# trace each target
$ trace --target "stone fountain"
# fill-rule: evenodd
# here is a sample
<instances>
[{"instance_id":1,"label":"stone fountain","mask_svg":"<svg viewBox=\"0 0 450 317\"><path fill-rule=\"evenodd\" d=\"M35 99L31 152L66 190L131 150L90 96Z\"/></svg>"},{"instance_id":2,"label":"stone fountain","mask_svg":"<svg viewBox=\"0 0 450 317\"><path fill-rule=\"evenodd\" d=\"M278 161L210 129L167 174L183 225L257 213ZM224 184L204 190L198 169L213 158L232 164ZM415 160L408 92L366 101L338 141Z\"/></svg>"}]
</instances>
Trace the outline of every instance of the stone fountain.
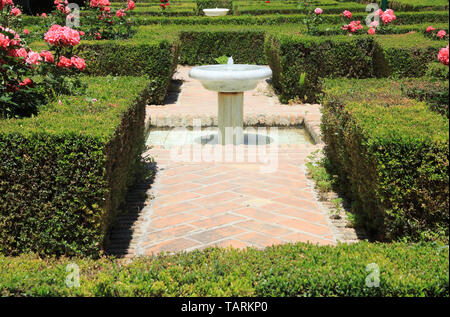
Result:
<instances>
[{"instance_id":1,"label":"stone fountain","mask_svg":"<svg viewBox=\"0 0 450 317\"><path fill-rule=\"evenodd\" d=\"M223 8L216 8L212 9L203 9L204 14L207 16L213 17L218 16L224 16L228 14L229 9Z\"/></svg>"},{"instance_id":2,"label":"stone fountain","mask_svg":"<svg viewBox=\"0 0 450 317\"><path fill-rule=\"evenodd\" d=\"M227 64L199 66L192 68L189 74L190 77L199 80L206 89L218 92L218 116L219 142L224 145L227 144L233 144L237 145L243 143L243 120L244 116L243 107L243 92L254 89L260 80L271 77L272 73L271 68L264 66L241 64L234 64L232 56L230 57Z\"/></svg>"}]
</instances>

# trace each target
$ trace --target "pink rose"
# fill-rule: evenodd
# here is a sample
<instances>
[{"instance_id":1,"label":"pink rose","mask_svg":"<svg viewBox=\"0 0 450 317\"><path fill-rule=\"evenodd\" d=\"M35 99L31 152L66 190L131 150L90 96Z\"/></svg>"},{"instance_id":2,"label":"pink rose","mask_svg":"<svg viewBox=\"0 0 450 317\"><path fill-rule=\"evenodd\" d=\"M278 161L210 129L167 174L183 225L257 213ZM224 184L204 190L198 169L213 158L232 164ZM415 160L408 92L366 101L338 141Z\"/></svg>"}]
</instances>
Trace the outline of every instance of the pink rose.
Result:
<instances>
[{"instance_id":1,"label":"pink rose","mask_svg":"<svg viewBox=\"0 0 450 317\"><path fill-rule=\"evenodd\" d=\"M27 35L31 32L27 29L24 29L23 32L23 33Z\"/></svg>"},{"instance_id":2,"label":"pink rose","mask_svg":"<svg viewBox=\"0 0 450 317\"><path fill-rule=\"evenodd\" d=\"M127 6L127 10L133 10L135 7L135 2L131 0L129 0Z\"/></svg>"},{"instance_id":3,"label":"pink rose","mask_svg":"<svg viewBox=\"0 0 450 317\"><path fill-rule=\"evenodd\" d=\"M63 56L61 56L57 66L61 68L70 68L72 66L72 62L71 59L69 59Z\"/></svg>"},{"instance_id":4,"label":"pink rose","mask_svg":"<svg viewBox=\"0 0 450 317\"><path fill-rule=\"evenodd\" d=\"M353 18L352 17L352 13L350 11L346 10L342 12L343 16L349 19Z\"/></svg>"},{"instance_id":5,"label":"pink rose","mask_svg":"<svg viewBox=\"0 0 450 317\"><path fill-rule=\"evenodd\" d=\"M370 23L370 27L374 28L378 28L379 24L379 22L377 21L373 21Z\"/></svg>"},{"instance_id":6,"label":"pink rose","mask_svg":"<svg viewBox=\"0 0 450 317\"><path fill-rule=\"evenodd\" d=\"M28 57L28 53L26 49L25 48L21 48L15 51L15 55L13 56L20 57L21 57L25 59Z\"/></svg>"},{"instance_id":7,"label":"pink rose","mask_svg":"<svg viewBox=\"0 0 450 317\"><path fill-rule=\"evenodd\" d=\"M315 14L317 15L321 15L323 12L324 11L320 8L316 8L314 11Z\"/></svg>"},{"instance_id":8,"label":"pink rose","mask_svg":"<svg viewBox=\"0 0 450 317\"><path fill-rule=\"evenodd\" d=\"M116 16L120 18L126 15L125 11L121 9L119 10L117 10L116 15Z\"/></svg>"},{"instance_id":9,"label":"pink rose","mask_svg":"<svg viewBox=\"0 0 450 317\"><path fill-rule=\"evenodd\" d=\"M436 29L431 26L429 26L428 28L427 26L426 32L429 33L434 31Z\"/></svg>"},{"instance_id":10,"label":"pink rose","mask_svg":"<svg viewBox=\"0 0 450 317\"><path fill-rule=\"evenodd\" d=\"M49 51L42 51L40 54L40 56L44 58L44 61L48 63L52 63L54 62L54 58L51 52Z\"/></svg>"},{"instance_id":11,"label":"pink rose","mask_svg":"<svg viewBox=\"0 0 450 317\"><path fill-rule=\"evenodd\" d=\"M86 65L85 60L76 56L75 56L71 58L72 65L73 64L78 70L83 71L86 67Z\"/></svg>"},{"instance_id":12,"label":"pink rose","mask_svg":"<svg viewBox=\"0 0 450 317\"><path fill-rule=\"evenodd\" d=\"M39 53L31 51L30 51L26 59L26 63L31 65L31 64L35 65L39 65L42 59Z\"/></svg>"},{"instance_id":13,"label":"pink rose","mask_svg":"<svg viewBox=\"0 0 450 317\"><path fill-rule=\"evenodd\" d=\"M445 37L446 33L446 31L444 30L440 30L437 34L438 37L442 39Z\"/></svg>"},{"instance_id":14,"label":"pink rose","mask_svg":"<svg viewBox=\"0 0 450 317\"><path fill-rule=\"evenodd\" d=\"M20 9L16 7L14 7L11 11L11 15L18 16L20 16L22 13Z\"/></svg>"},{"instance_id":15,"label":"pink rose","mask_svg":"<svg viewBox=\"0 0 450 317\"><path fill-rule=\"evenodd\" d=\"M445 47L447 48L443 48L439 51L438 56L439 61L443 64L448 66L449 64L449 46Z\"/></svg>"},{"instance_id":16,"label":"pink rose","mask_svg":"<svg viewBox=\"0 0 450 317\"><path fill-rule=\"evenodd\" d=\"M373 35L377 32L376 31L375 28L370 28L369 27L368 34Z\"/></svg>"}]
</instances>

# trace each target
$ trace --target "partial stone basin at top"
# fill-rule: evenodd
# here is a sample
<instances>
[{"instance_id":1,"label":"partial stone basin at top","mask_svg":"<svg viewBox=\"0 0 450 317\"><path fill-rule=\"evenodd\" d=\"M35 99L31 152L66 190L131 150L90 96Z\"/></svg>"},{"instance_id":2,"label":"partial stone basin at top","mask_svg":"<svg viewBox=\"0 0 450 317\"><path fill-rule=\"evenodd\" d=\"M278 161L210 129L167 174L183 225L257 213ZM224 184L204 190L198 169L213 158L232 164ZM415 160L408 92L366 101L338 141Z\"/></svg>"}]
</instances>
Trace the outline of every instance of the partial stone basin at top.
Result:
<instances>
[{"instance_id":1,"label":"partial stone basin at top","mask_svg":"<svg viewBox=\"0 0 450 317\"><path fill-rule=\"evenodd\" d=\"M203 9L203 13L204 12L206 16L224 16L228 13L229 9L223 8L215 8L213 9Z\"/></svg>"},{"instance_id":2,"label":"partial stone basin at top","mask_svg":"<svg viewBox=\"0 0 450 317\"><path fill-rule=\"evenodd\" d=\"M251 90L255 88L260 80L271 77L272 73L271 69L266 66L239 64L230 64L209 65L201 66L192 68L189 74L190 77L199 80L206 89L221 92L241 92Z\"/></svg>"}]
</instances>

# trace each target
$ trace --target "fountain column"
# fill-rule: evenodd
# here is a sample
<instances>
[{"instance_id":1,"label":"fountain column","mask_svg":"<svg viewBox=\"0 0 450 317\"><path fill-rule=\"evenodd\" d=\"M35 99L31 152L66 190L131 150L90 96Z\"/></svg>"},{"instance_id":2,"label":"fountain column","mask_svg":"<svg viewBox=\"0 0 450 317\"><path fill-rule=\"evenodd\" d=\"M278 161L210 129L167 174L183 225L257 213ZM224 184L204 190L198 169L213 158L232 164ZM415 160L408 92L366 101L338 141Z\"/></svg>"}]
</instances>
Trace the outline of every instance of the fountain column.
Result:
<instances>
[{"instance_id":1,"label":"fountain column","mask_svg":"<svg viewBox=\"0 0 450 317\"><path fill-rule=\"evenodd\" d=\"M219 138L219 142L223 145L232 144L238 145L243 143L243 92L218 92L218 118Z\"/></svg>"}]
</instances>

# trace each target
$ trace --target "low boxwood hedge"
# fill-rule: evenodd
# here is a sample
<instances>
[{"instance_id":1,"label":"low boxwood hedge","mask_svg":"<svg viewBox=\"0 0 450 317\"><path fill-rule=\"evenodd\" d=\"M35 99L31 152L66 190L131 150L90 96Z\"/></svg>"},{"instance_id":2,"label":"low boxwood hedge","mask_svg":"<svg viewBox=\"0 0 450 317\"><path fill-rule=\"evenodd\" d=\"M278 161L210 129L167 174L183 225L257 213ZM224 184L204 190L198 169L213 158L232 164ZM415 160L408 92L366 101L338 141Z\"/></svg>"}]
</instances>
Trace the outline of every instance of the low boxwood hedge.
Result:
<instances>
[{"instance_id":1,"label":"low boxwood hedge","mask_svg":"<svg viewBox=\"0 0 450 317\"><path fill-rule=\"evenodd\" d=\"M400 88L400 84L390 80L350 80L349 79L326 80L322 120L322 131L326 154L330 163L330 173L337 175L338 190L352 202L354 211L357 217L356 222L365 227L370 237L381 240L405 239L412 240L448 240L449 216L449 122L447 118L429 110L427 104L406 98Z\"/></svg>"},{"instance_id":2,"label":"low boxwood hedge","mask_svg":"<svg viewBox=\"0 0 450 317\"><path fill-rule=\"evenodd\" d=\"M270 35L266 39L265 49L268 62L273 72L272 82L279 95L281 101L286 102L292 99L299 98L305 101L317 101L318 94L321 90L320 77L346 77L365 78L375 76L374 57L377 51L377 45L372 37L359 37L337 36L332 38L326 37Z\"/></svg>"},{"instance_id":3,"label":"low boxwood hedge","mask_svg":"<svg viewBox=\"0 0 450 317\"><path fill-rule=\"evenodd\" d=\"M317 246L303 243L282 245L264 249L228 250L215 248L172 255L163 255L151 258L137 258L129 264L107 258L96 260L74 258L40 259L33 255L26 255L19 257L0 257L0 295L5 296L205 296L357 296L449 296L449 256L448 247L431 244L408 244L402 243L386 244L361 242L356 244L332 246ZM74 272L74 264L79 266L80 287L67 287L66 282L68 274Z\"/></svg>"},{"instance_id":4,"label":"low boxwood hedge","mask_svg":"<svg viewBox=\"0 0 450 317\"><path fill-rule=\"evenodd\" d=\"M301 14L293 14L289 15L275 14L268 14L264 15L229 15L221 17L208 17L204 16L186 17L143 16L139 15L134 16L138 25L161 24L197 25L216 24L221 25L225 24L240 25L276 25L290 23L294 23L301 24L307 15ZM424 11L422 12L400 12L396 13L397 19L395 25L415 24L428 22L431 23L448 23L449 13L444 11ZM322 15L323 23L330 24L342 24L342 17L338 14ZM365 21L368 13L355 13L352 19L356 20Z\"/></svg>"},{"instance_id":5,"label":"low boxwood hedge","mask_svg":"<svg viewBox=\"0 0 450 317\"><path fill-rule=\"evenodd\" d=\"M124 41L120 43L112 41L84 43L80 45L80 56L89 61L86 71L89 75L102 76L108 75L121 76L145 76L153 82L151 97L148 102L152 104L161 104L164 100L173 74L178 62L179 52L179 47L176 41L171 42L164 40L149 43L145 42L132 41L128 42Z\"/></svg>"},{"instance_id":6,"label":"low boxwood hedge","mask_svg":"<svg viewBox=\"0 0 450 317\"><path fill-rule=\"evenodd\" d=\"M180 37L181 49L179 62L182 64L192 65L205 64L212 64L216 63L214 59L224 55L229 56L233 56L235 62L245 64L265 64L264 46L265 36L265 32L258 30L243 30L239 31L225 30L218 30L211 31L206 30L202 31L180 31Z\"/></svg>"},{"instance_id":7,"label":"low boxwood hedge","mask_svg":"<svg viewBox=\"0 0 450 317\"><path fill-rule=\"evenodd\" d=\"M437 55L440 48L445 47L445 42L432 40L423 36L423 34L417 33L411 33L409 34L397 34L376 36L377 41L379 42L383 50L387 68L390 75L401 77L420 77L426 74L429 63L437 60Z\"/></svg>"},{"instance_id":8,"label":"low boxwood hedge","mask_svg":"<svg viewBox=\"0 0 450 317\"><path fill-rule=\"evenodd\" d=\"M449 86L448 77L446 81L442 80L437 80L433 78L428 79L422 78L415 79L406 80L402 82L402 90L406 96L421 101L425 101L429 106L432 111L435 111L449 118ZM447 69L448 72L448 66Z\"/></svg>"},{"instance_id":9,"label":"low boxwood hedge","mask_svg":"<svg viewBox=\"0 0 450 317\"><path fill-rule=\"evenodd\" d=\"M82 77L83 82L88 85L86 95L67 96L49 105L36 116L32 118L0 120L0 253L11 255L32 251L41 254L99 256L104 238L124 199L127 188L133 182L144 144L144 122L146 101L151 96L153 83L142 77Z\"/></svg>"}]
</instances>

